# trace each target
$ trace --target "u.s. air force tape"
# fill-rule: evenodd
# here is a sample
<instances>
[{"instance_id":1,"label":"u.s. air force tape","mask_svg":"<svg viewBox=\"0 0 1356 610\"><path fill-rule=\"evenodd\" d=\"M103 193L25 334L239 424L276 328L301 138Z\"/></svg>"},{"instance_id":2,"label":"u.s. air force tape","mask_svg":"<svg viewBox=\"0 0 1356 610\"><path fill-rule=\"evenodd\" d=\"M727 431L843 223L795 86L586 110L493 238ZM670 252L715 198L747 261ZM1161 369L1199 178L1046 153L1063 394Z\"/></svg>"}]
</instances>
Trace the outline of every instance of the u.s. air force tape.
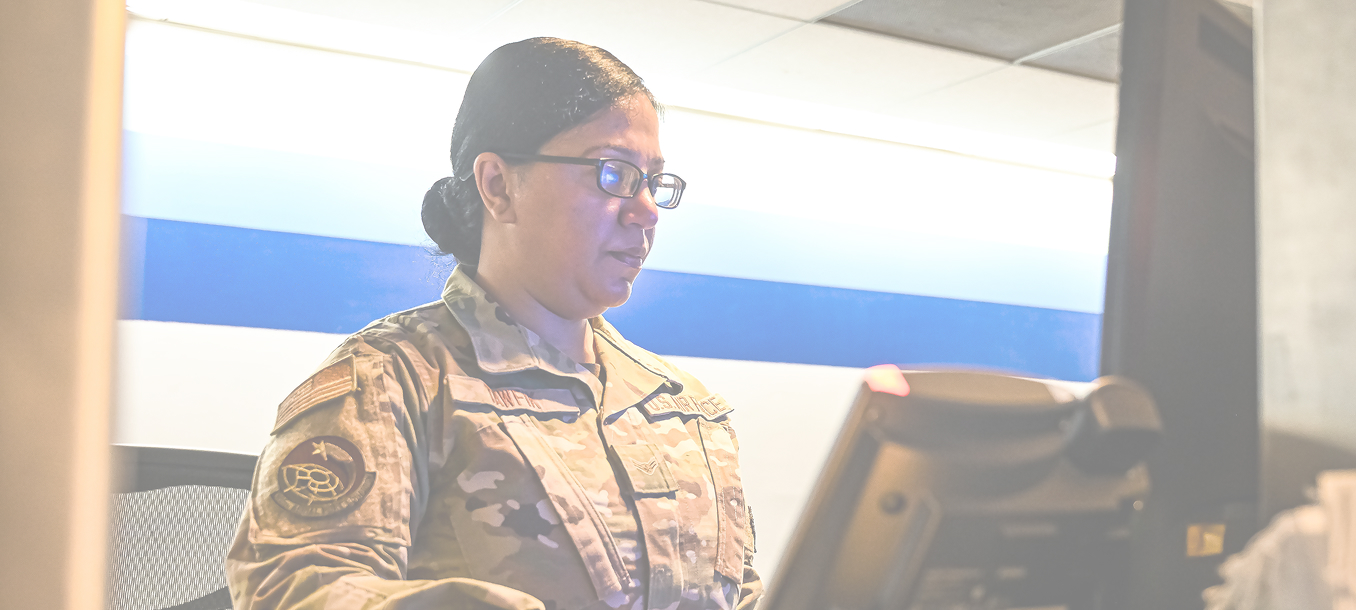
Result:
<instances>
[{"instance_id":1,"label":"u.s. air force tape","mask_svg":"<svg viewBox=\"0 0 1356 610\"><path fill-rule=\"evenodd\" d=\"M286 510L301 517L323 517L333 515L352 507L362 500L372 489L377 473L366 470L362 452L349 440L335 436L320 436L308 439L295 447L281 463L276 474L279 489L272 494L273 501Z\"/></svg>"}]
</instances>

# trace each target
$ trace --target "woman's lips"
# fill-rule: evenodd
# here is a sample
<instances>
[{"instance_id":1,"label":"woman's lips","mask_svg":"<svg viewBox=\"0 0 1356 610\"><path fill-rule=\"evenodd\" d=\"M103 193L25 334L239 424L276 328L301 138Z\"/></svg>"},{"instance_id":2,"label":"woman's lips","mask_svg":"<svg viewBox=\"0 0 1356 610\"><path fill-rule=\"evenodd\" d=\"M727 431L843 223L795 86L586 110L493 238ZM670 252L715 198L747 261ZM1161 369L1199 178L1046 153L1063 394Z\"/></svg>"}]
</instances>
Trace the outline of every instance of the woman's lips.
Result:
<instances>
[{"instance_id":1,"label":"woman's lips","mask_svg":"<svg viewBox=\"0 0 1356 610\"><path fill-rule=\"evenodd\" d=\"M622 251L612 251L608 253L610 256L628 266L633 268L640 269L644 261L644 254L643 250L634 249Z\"/></svg>"}]
</instances>

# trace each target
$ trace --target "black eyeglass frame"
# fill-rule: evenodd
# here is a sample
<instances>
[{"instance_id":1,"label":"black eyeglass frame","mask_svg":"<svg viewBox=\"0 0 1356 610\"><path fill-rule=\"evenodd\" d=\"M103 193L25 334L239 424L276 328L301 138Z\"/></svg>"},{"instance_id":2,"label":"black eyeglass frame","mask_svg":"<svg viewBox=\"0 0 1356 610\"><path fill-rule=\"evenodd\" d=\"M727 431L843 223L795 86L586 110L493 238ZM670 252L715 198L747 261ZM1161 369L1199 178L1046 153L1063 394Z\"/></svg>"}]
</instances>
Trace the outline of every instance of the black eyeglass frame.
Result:
<instances>
[{"instance_id":1,"label":"black eyeglass frame","mask_svg":"<svg viewBox=\"0 0 1356 610\"><path fill-rule=\"evenodd\" d=\"M641 189L648 185L652 197L659 188L653 181L660 176L670 176L678 182L672 201L667 205L659 204L656 200L656 206L666 209L672 209L677 208L686 185L686 181L675 174L663 172L654 174L648 174L640 170L638 166L624 159L616 158L589 158L517 153L500 153L495 154L508 159L527 161L566 164L595 167L598 171L596 184L600 190L609 195L617 197L628 198L637 196ZM628 195L608 191L603 185L602 172L604 165L609 162L623 163L635 169L641 177L634 192Z\"/></svg>"}]
</instances>

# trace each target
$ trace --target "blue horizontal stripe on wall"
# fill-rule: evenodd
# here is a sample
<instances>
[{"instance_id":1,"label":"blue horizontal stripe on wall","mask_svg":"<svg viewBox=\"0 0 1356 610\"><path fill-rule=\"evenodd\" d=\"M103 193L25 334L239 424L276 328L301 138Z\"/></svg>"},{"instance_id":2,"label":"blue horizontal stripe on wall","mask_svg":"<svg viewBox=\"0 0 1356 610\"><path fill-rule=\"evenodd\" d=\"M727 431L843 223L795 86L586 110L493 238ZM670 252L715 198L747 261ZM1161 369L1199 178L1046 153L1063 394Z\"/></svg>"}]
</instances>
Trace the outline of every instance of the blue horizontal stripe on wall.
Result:
<instances>
[{"instance_id":1,"label":"blue horizontal stripe on wall","mask_svg":"<svg viewBox=\"0 0 1356 610\"><path fill-rule=\"evenodd\" d=\"M678 273L646 271L638 278L629 303L605 315L631 341L659 354L859 367L885 363L982 367L1067 380L1090 381L1098 375L1101 315L1097 314L960 300Z\"/></svg>"},{"instance_id":2,"label":"blue horizontal stripe on wall","mask_svg":"<svg viewBox=\"0 0 1356 610\"><path fill-rule=\"evenodd\" d=\"M637 280L630 302L606 315L629 339L657 353L684 356L861 367L885 362L975 366L1071 380L1090 380L1096 376L1101 316L1095 314L951 299L647 270ZM336 333L352 333L378 317L437 299L449 266L419 247L126 216L124 314L125 318Z\"/></svg>"},{"instance_id":3,"label":"blue horizontal stripe on wall","mask_svg":"<svg viewBox=\"0 0 1356 610\"><path fill-rule=\"evenodd\" d=\"M378 317L438 299L445 279L450 272L450 262L437 259L420 247L166 220L126 217L124 256L128 289L123 298L125 318L334 333L352 333Z\"/></svg>"}]
</instances>

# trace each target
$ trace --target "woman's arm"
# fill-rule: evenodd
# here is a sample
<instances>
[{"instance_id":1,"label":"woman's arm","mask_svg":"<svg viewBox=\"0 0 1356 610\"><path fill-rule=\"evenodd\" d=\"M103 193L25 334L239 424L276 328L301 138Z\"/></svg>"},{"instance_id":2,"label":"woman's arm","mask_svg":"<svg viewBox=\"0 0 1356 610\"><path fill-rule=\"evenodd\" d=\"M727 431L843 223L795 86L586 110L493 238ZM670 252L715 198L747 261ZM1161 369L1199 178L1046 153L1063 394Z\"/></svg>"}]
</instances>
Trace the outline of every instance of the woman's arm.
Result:
<instances>
[{"instance_id":1,"label":"woman's arm","mask_svg":"<svg viewBox=\"0 0 1356 610\"><path fill-rule=\"evenodd\" d=\"M225 566L237 610L388 609L420 608L534 610L544 608L538 599L520 591L475 579L406 580L409 550L425 508L428 492L428 441L423 424L430 390L404 358L387 354L400 346L377 350L361 336L351 338L331 355L323 368L295 390L281 405L272 438L259 460L250 499ZM446 553L461 553L460 548L447 548Z\"/></svg>"},{"instance_id":2,"label":"woman's arm","mask_svg":"<svg viewBox=\"0 0 1356 610\"><path fill-rule=\"evenodd\" d=\"M234 549L228 563L234 606L238 610L317 610L341 608L345 610L393 610L419 608L528 610L543 610L542 603L528 594L487 582L461 578L437 580L402 580L397 567L403 564L404 547L380 544L337 543L284 547L249 545L247 549Z\"/></svg>"}]
</instances>

